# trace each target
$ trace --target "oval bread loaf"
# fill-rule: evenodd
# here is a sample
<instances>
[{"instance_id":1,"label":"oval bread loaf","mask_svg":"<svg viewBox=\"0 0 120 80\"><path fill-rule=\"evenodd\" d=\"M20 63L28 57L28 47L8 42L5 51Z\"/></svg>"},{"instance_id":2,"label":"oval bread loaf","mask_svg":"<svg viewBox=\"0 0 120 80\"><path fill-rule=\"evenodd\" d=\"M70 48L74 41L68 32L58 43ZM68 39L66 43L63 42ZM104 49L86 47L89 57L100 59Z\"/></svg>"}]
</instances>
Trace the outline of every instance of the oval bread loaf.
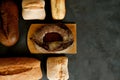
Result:
<instances>
[{"instance_id":1,"label":"oval bread loaf","mask_svg":"<svg viewBox=\"0 0 120 80\"><path fill-rule=\"evenodd\" d=\"M21 57L12 57L10 58L0 58L0 80L38 80L42 78L42 72L40 67L41 63L39 60L33 58Z\"/></svg>"},{"instance_id":2,"label":"oval bread loaf","mask_svg":"<svg viewBox=\"0 0 120 80\"><path fill-rule=\"evenodd\" d=\"M12 1L14 0L6 0L2 2L0 6L0 43L1 43L6 46L11 46L15 44L18 40L19 36L18 25L18 10L17 5Z\"/></svg>"},{"instance_id":3,"label":"oval bread loaf","mask_svg":"<svg viewBox=\"0 0 120 80\"><path fill-rule=\"evenodd\" d=\"M64 19L66 12L65 4L65 0L51 0L51 5L52 15L53 19L57 20L61 20Z\"/></svg>"}]
</instances>

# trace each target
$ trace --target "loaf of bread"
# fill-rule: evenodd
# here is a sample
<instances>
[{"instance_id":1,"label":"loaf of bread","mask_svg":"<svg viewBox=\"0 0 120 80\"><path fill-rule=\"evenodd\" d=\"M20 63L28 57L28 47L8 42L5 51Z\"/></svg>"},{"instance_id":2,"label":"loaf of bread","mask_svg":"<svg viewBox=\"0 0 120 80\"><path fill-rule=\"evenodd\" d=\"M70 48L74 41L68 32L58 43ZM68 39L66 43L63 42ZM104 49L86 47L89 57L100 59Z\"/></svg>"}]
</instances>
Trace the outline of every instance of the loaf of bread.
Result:
<instances>
[{"instance_id":1,"label":"loaf of bread","mask_svg":"<svg viewBox=\"0 0 120 80\"><path fill-rule=\"evenodd\" d=\"M45 1L43 0L23 0L22 3L22 15L24 20L32 20L36 19L41 20L45 19L46 14L45 11L44 6L45 8Z\"/></svg>"},{"instance_id":2,"label":"loaf of bread","mask_svg":"<svg viewBox=\"0 0 120 80\"><path fill-rule=\"evenodd\" d=\"M12 46L17 42L19 37L18 22L18 10L17 6L14 2L13 0L3 0L1 4L0 5L0 43L1 43L6 46Z\"/></svg>"},{"instance_id":3,"label":"loaf of bread","mask_svg":"<svg viewBox=\"0 0 120 80\"><path fill-rule=\"evenodd\" d=\"M15 58L11 57L13 58L0 58L0 80L38 80L42 78L42 73L40 67L40 63L42 63L38 60L33 58L21 57L22 58L18 57L13 57Z\"/></svg>"},{"instance_id":4,"label":"loaf of bread","mask_svg":"<svg viewBox=\"0 0 120 80\"><path fill-rule=\"evenodd\" d=\"M51 5L52 15L53 19L57 20L61 20L64 19L66 12L65 4L65 0L51 0Z\"/></svg>"},{"instance_id":5,"label":"loaf of bread","mask_svg":"<svg viewBox=\"0 0 120 80\"><path fill-rule=\"evenodd\" d=\"M47 64L47 76L49 80L68 80L69 79L68 66L68 58L66 57L50 57L49 59L48 57Z\"/></svg>"},{"instance_id":6,"label":"loaf of bread","mask_svg":"<svg viewBox=\"0 0 120 80\"><path fill-rule=\"evenodd\" d=\"M44 54L42 53L47 54L76 54L77 49L76 44L76 24L66 24L58 23L56 24L32 24L30 27L29 32L28 30L27 41L28 47L31 53L36 54Z\"/></svg>"},{"instance_id":7,"label":"loaf of bread","mask_svg":"<svg viewBox=\"0 0 120 80\"><path fill-rule=\"evenodd\" d=\"M73 41L73 36L71 31L66 25L62 24L47 24L49 25L45 25L37 30L36 31L31 37L31 39L37 46L35 47L39 49L39 47L41 47L49 52L52 52L59 51L63 50L67 48L71 45L72 45L72 44L74 40Z\"/></svg>"}]
</instances>

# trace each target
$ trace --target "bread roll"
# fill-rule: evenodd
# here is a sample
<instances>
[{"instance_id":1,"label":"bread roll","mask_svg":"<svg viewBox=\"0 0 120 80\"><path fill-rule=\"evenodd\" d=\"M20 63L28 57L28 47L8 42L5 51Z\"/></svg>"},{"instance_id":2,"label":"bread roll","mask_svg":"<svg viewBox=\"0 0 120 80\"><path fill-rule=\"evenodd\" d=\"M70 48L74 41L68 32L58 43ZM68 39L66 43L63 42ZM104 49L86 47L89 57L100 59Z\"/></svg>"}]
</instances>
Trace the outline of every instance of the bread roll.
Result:
<instances>
[{"instance_id":1,"label":"bread roll","mask_svg":"<svg viewBox=\"0 0 120 80\"><path fill-rule=\"evenodd\" d=\"M0 58L0 80L38 80L42 78L42 73L40 67L40 63L41 63L40 61L33 58L28 58L24 57L20 58L16 57L18 58Z\"/></svg>"},{"instance_id":2,"label":"bread roll","mask_svg":"<svg viewBox=\"0 0 120 80\"><path fill-rule=\"evenodd\" d=\"M65 0L51 0L51 5L52 15L53 19L57 20L61 20L64 19L66 12L65 4Z\"/></svg>"},{"instance_id":3,"label":"bread roll","mask_svg":"<svg viewBox=\"0 0 120 80\"><path fill-rule=\"evenodd\" d=\"M49 80L68 80L69 79L68 66L68 58L66 57L50 57L49 59L48 57L47 64L47 76Z\"/></svg>"},{"instance_id":4,"label":"bread roll","mask_svg":"<svg viewBox=\"0 0 120 80\"><path fill-rule=\"evenodd\" d=\"M19 37L18 24L18 10L17 6L14 2L13 0L6 0L2 1L2 2L0 6L0 43L1 43L6 46L12 46L17 42Z\"/></svg>"},{"instance_id":5,"label":"bread roll","mask_svg":"<svg viewBox=\"0 0 120 80\"><path fill-rule=\"evenodd\" d=\"M41 20L45 19L46 14L45 11L44 6L45 8L45 1L43 0L23 0L22 3L22 15L24 20L32 20L36 19Z\"/></svg>"}]
</instances>

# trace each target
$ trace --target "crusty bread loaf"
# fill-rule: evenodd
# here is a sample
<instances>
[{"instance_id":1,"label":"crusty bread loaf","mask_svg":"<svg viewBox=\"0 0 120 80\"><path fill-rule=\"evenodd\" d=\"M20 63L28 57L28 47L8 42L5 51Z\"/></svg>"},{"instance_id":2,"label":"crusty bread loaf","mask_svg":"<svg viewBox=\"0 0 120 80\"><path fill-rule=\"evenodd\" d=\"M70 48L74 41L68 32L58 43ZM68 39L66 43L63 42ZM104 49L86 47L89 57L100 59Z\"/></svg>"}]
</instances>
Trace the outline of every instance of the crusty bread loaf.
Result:
<instances>
[{"instance_id":1,"label":"crusty bread loaf","mask_svg":"<svg viewBox=\"0 0 120 80\"><path fill-rule=\"evenodd\" d=\"M47 76L49 80L68 80L69 76L68 69L68 58L66 57L50 57L49 59L48 57L47 64Z\"/></svg>"},{"instance_id":2,"label":"crusty bread loaf","mask_svg":"<svg viewBox=\"0 0 120 80\"><path fill-rule=\"evenodd\" d=\"M0 5L0 43L6 46L13 46L17 42L19 37L18 22L18 8L14 1L12 0L2 0L1 4Z\"/></svg>"},{"instance_id":3,"label":"crusty bread loaf","mask_svg":"<svg viewBox=\"0 0 120 80\"><path fill-rule=\"evenodd\" d=\"M42 63L38 60L33 58L28 58L24 57L20 58L16 57L18 58L0 58L0 80L37 80L42 78L42 73L40 67L40 63Z\"/></svg>"},{"instance_id":4,"label":"crusty bread loaf","mask_svg":"<svg viewBox=\"0 0 120 80\"><path fill-rule=\"evenodd\" d=\"M61 20L64 19L66 12L65 4L65 0L51 0L51 5L52 15L53 19L57 20Z\"/></svg>"},{"instance_id":5,"label":"crusty bread loaf","mask_svg":"<svg viewBox=\"0 0 120 80\"><path fill-rule=\"evenodd\" d=\"M32 38L33 35L37 33L35 32L41 29L41 28L48 25L48 26L51 25L56 25L54 24L32 24L30 27L29 32L28 30L27 41L28 47L31 53L36 54L76 54L77 53L77 49L76 45L77 47L76 34L76 24L65 24L69 29L72 33L73 35L73 41L74 39L73 43L65 48L64 46L65 46L67 45L63 45L57 48L63 47L64 48L60 50L61 49L57 50L52 51L54 50L48 50L43 47L40 46L33 41ZM47 29L42 30L42 37L41 34L37 34L36 39L37 37L39 41L41 37L42 39L41 40L41 42L43 38L44 41L44 37L46 34L47 33L51 31L52 32L60 33L64 35L64 34L61 30L61 29L56 28L58 29L56 29L51 26L49 27L47 27ZM53 44L49 44L52 45L54 47L56 47L56 43L57 45L56 41L54 46L54 41ZM53 36L55 40L55 38L57 36ZM69 42L71 39L70 37ZM69 34L68 34L69 36L71 35ZM41 45L44 46L44 45L45 44ZM63 40L62 42L64 42ZM49 29L50 28L52 29Z\"/></svg>"},{"instance_id":6,"label":"crusty bread loaf","mask_svg":"<svg viewBox=\"0 0 120 80\"><path fill-rule=\"evenodd\" d=\"M32 20L37 19L41 20L45 19L46 14L45 11L44 7L45 5L45 1L43 0L23 0L22 3L22 15L24 20Z\"/></svg>"}]
</instances>

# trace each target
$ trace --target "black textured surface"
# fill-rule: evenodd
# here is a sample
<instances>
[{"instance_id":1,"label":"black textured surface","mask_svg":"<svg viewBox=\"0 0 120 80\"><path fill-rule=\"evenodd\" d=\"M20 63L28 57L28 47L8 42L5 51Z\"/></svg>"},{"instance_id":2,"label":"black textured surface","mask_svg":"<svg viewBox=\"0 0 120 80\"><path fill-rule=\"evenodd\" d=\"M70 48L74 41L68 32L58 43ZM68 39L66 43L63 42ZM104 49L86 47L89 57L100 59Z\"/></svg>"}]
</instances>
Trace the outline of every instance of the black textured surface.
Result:
<instances>
[{"instance_id":1,"label":"black textured surface","mask_svg":"<svg viewBox=\"0 0 120 80\"><path fill-rule=\"evenodd\" d=\"M66 0L67 12L66 18L61 22L76 22L77 24L77 43L78 51L76 55L66 55L69 59L69 69L70 79L68 80L120 80L120 0ZM20 22L19 26L20 30L20 37L19 41L15 46L7 48L0 45L0 52L3 53L7 53L7 54L3 56L13 56L13 53L17 55L15 56L30 56L38 58L42 61L43 74L43 80L47 80L46 75L46 61L47 57L52 56L54 55L30 55L26 43L27 32L31 23L46 23L51 21L54 22L59 22L57 21L53 21L51 20L50 11L48 9L50 5L48 4L49 0L46 0L46 5L49 5L46 8L47 13L47 17L45 21L24 21L21 16L21 12L20 13ZM20 2L22 1L18 0L19 1L18 4L20 11L21 11ZM55 55L53 56L57 56L59 55Z\"/></svg>"},{"instance_id":2,"label":"black textured surface","mask_svg":"<svg viewBox=\"0 0 120 80\"><path fill-rule=\"evenodd\" d=\"M71 59L71 61L69 65L70 69L70 74L73 76L70 76L70 80L120 80L120 0L69 0L70 7L76 17L77 26L78 38L78 54L75 56L72 56L68 59Z\"/></svg>"}]
</instances>

